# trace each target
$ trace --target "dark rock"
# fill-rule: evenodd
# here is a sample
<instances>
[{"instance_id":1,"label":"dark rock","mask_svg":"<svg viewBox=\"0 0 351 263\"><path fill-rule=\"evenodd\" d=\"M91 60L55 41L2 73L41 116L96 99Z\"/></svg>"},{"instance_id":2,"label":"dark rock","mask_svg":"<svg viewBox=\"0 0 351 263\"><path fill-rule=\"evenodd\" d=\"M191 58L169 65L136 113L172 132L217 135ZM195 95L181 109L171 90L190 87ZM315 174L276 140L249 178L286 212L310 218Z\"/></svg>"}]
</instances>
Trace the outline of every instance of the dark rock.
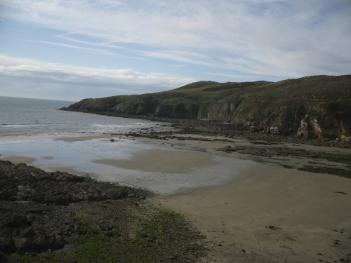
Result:
<instances>
[{"instance_id":1,"label":"dark rock","mask_svg":"<svg viewBox=\"0 0 351 263\"><path fill-rule=\"evenodd\" d=\"M142 197L147 194L145 191L109 183L101 183L87 177L77 176L61 172L47 173L39 169L25 165L12 165L12 163L0 161L0 200L34 201L41 203L54 203L64 205L73 202L88 201L111 199L119 199L131 197Z\"/></svg>"},{"instance_id":2,"label":"dark rock","mask_svg":"<svg viewBox=\"0 0 351 263\"><path fill-rule=\"evenodd\" d=\"M340 245L341 241L336 239L336 240L333 241L333 245L337 246Z\"/></svg>"},{"instance_id":3,"label":"dark rock","mask_svg":"<svg viewBox=\"0 0 351 263\"><path fill-rule=\"evenodd\" d=\"M0 250L0 262L3 263L7 263L8 261L8 259L6 255Z\"/></svg>"},{"instance_id":4,"label":"dark rock","mask_svg":"<svg viewBox=\"0 0 351 263\"><path fill-rule=\"evenodd\" d=\"M340 194L347 195L347 193L343 191L336 191L333 193Z\"/></svg>"},{"instance_id":5,"label":"dark rock","mask_svg":"<svg viewBox=\"0 0 351 263\"><path fill-rule=\"evenodd\" d=\"M8 219L9 221L5 226L13 228L27 226L31 223L30 222L27 218L27 217L20 215L14 215Z\"/></svg>"},{"instance_id":6,"label":"dark rock","mask_svg":"<svg viewBox=\"0 0 351 263\"><path fill-rule=\"evenodd\" d=\"M273 225L269 225L265 227L269 229L272 230L279 230L282 228Z\"/></svg>"},{"instance_id":7,"label":"dark rock","mask_svg":"<svg viewBox=\"0 0 351 263\"><path fill-rule=\"evenodd\" d=\"M23 164L17 165L4 161L0 161L0 250L7 252L12 252L16 251L25 252L39 252L63 248L63 247L73 235L82 235L86 234L88 230L86 226L77 224L76 219L76 213L86 207L92 207L95 201L110 200L108 201L133 198L134 202L143 198L150 193L142 190L109 183L101 183L89 178L76 176L66 173L61 172L47 173L39 169ZM113 231L113 226L109 224L105 227L111 235ZM103 221L100 225L106 225Z\"/></svg>"},{"instance_id":8,"label":"dark rock","mask_svg":"<svg viewBox=\"0 0 351 263\"><path fill-rule=\"evenodd\" d=\"M13 242L15 246L16 249L20 251L22 251L29 248L29 247L33 245L32 244L29 238L21 237L15 237L14 239L13 237Z\"/></svg>"}]
</instances>

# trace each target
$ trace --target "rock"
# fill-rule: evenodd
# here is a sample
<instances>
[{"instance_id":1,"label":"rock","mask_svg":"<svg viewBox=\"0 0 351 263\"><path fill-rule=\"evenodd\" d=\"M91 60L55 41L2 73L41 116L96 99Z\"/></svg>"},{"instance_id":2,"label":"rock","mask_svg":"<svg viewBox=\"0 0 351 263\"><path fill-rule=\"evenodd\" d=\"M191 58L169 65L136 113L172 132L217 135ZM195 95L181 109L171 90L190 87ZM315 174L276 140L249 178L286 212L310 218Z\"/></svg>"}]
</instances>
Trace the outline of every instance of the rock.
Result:
<instances>
[{"instance_id":1,"label":"rock","mask_svg":"<svg viewBox=\"0 0 351 263\"><path fill-rule=\"evenodd\" d=\"M82 227L79 230L74 228L77 223L75 215L84 206L90 207L95 205L95 202L106 200L113 202L113 200L132 198L131 202L139 200L148 194L146 191L109 183L98 182L90 178L76 176L66 173L58 172L48 173L34 167L25 165L16 165L9 162L0 161L0 250L5 253L18 251L29 252L42 252L51 249L55 249L62 248L69 240L72 236L87 233L87 227ZM110 235L113 235L113 228L110 222L106 227Z\"/></svg>"},{"instance_id":2,"label":"rock","mask_svg":"<svg viewBox=\"0 0 351 263\"><path fill-rule=\"evenodd\" d=\"M304 116L306 117L300 121L300 124L297 131L297 137L304 138L302 139L307 139L309 136L309 126L307 120L308 116Z\"/></svg>"},{"instance_id":3,"label":"rock","mask_svg":"<svg viewBox=\"0 0 351 263\"><path fill-rule=\"evenodd\" d=\"M20 251L22 251L28 248L31 244L31 242L29 238L21 237L15 237L14 239L13 237L13 242L15 246L16 249Z\"/></svg>"},{"instance_id":4,"label":"rock","mask_svg":"<svg viewBox=\"0 0 351 263\"><path fill-rule=\"evenodd\" d=\"M17 199L20 200L26 200L26 199L34 194L35 190L30 187L27 185L19 185L17 188L18 192L17 193Z\"/></svg>"},{"instance_id":5,"label":"rock","mask_svg":"<svg viewBox=\"0 0 351 263\"><path fill-rule=\"evenodd\" d=\"M0 199L5 200L32 201L40 203L48 203L67 204L74 202L99 200L108 199L118 199L127 198L133 195L136 197L141 196L146 191L141 191L128 187L115 185L115 184L97 182L90 178L81 176L76 176L66 173L61 172L47 173L31 166L15 165L0 161ZM16 174L16 176L11 175Z\"/></svg>"},{"instance_id":6,"label":"rock","mask_svg":"<svg viewBox=\"0 0 351 263\"><path fill-rule=\"evenodd\" d=\"M7 263L8 261L8 259L6 255L0 250L0 262L3 263Z\"/></svg>"},{"instance_id":7,"label":"rock","mask_svg":"<svg viewBox=\"0 0 351 263\"><path fill-rule=\"evenodd\" d=\"M311 124L313 131L313 137L320 139L324 138L323 137L322 131L319 121L315 118L311 120Z\"/></svg>"},{"instance_id":8,"label":"rock","mask_svg":"<svg viewBox=\"0 0 351 263\"><path fill-rule=\"evenodd\" d=\"M312 138L323 139L323 134L322 129L320 125L320 122L315 118L311 118L307 113L304 118L300 121L300 124L298 128L296 136L301 138L306 139Z\"/></svg>"},{"instance_id":9,"label":"rock","mask_svg":"<svg viewBox=\"0 0 351 263\"><path fill-rule=\"evenodd\" d=\"M351 142L351 136L349 136L341 135L340 140L345 143L346 141L346 143Z\"/></svg>"},{"instance_id":10,"label":"rock","mask_svg":"<svg viewBox=\"0 0 351 263\"><path fill-rule=\"evenodd\" d=\"M282 228L273 225L269 225L265 227L269 229L272 230L279 230Z\"/></svg>"},{"instance_id":11,"label":"rock","mask_svg":"<svg viewBox=\"0 0 351 263\"><path fill-rule=\"evenodd\" d=\"M31 223L30 222L27 218L26 216L18 215L14 215L11 219L9 223L8 222L7 227L16 228L20 227L27 226Z\"/></svg>"},{"instance_id":12,"label":"rock","mask_svg":"<svg viewBox=\"0 0 351 263\"><path fill-rule=\"evenodd\" d=\"M341 241L337 239L333 241L333 245L336 246L340 245Z\"/></svg>"},{"instance_id":13,"label":"rock","mask_svg":"<svg viewBox=\"0 0 351 263\"><path fill-rule=\"evenodd\" d=\"M335 191L334 193L338 194L347 195L347 193L343 191Z\"/></svg>"},{"instance_id":14,"label":"rock","mask_svg":"<svg viewBox=\"0 0 351 263\"><path fill-rule=\"evenodd\" d=\"M229 153L235 151L235 148L229 145L228 145L224 147L219 149L221 151L223 151Z\"/></svg>"},{"instance_id":15,"label":"rock","mask_svg":"<svg viewBox=\"0 0 351 263\"><path fill-rule=\"evenodd\" d=\"M3 233L1 234L0 235L0 251L3 250L5 251L10 249L14 246L13 243L12 239L10 235L11 234Z\"/></svg>"},{"instance_id":16,"label":"rock","mask_svg":"<svg viewBox=\"0 0 351 263\"><path fill-rule=\"evenodd\" d=\"M271 126L269 129L269 133L272 134L276 135L280 134L280 132L279 128L275 126Z\"/></svg>"}]
</instances>

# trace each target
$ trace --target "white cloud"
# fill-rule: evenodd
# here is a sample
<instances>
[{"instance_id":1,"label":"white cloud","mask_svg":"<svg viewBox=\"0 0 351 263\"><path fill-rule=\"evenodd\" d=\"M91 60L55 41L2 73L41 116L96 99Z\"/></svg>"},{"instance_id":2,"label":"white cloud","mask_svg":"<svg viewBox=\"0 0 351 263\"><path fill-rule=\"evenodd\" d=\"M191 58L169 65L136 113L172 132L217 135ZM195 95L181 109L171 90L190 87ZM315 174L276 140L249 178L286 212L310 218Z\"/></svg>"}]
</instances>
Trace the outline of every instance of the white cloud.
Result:
<instances>
[{"instance_id":1,"label":"white cloud","mask_svg":"<svg viewBox=\"0 0 351 263\"><path fill-rule=\"evenodd\" d=\"M87 97L103 96L121 94L127 94L153 92L177 87L192 81L194 79L178 76L174 76L157 73L146 73L134 71L130 69L112 69L94 68L77 66L43 62L35 60L22 58L15 58L5 55L0 54L0 93L3 95L10 95L32 97L43 96L47 98L76 99ZM33 87L37 90L34 94L30 95L33 91ZM21 90L20 94L16 94L20 88ZM71 92L66 94L67 90Z\"/></svg>"},{"instance_id":2,"label":"white cloud","mask_svg":"<svg viewBox=\"0 0 351 263\"><path fill-rule=\"evenodd\" d=\"M66 43L55 43L58 45L75 48L82 47L88 52L111 52L111 49L124 49L117 44L130 43L141 45L138 47L132 46L128 49L136 49L134 54L151 59L163 59L209 67L209 72L217 71L236 72L246 75L274 76L278 78L293 77L314 74L350 74L351 62L351 53L348 49L351 45L351 4L349 0L220 0L216 1L208 0L189 1L185 0L170 0L166 1L152 0L98 0L94 1L82 0L73 1L69 0L2 0L1 4L5 11L0 14L4 17L34 23L60 30L67 33L60 36ZM97 40L95 41L81 40L83 35ZM141 46L150 47L144 50Z\"/></svg>"}]
</instances>

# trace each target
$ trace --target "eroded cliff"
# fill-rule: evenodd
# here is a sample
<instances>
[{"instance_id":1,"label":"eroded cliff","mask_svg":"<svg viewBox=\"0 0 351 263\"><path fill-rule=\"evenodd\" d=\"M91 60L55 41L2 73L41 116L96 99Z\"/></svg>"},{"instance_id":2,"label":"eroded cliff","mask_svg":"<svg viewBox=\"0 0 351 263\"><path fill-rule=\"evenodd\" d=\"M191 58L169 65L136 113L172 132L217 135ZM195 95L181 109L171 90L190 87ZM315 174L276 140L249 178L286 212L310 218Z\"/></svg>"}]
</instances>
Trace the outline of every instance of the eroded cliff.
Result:
<instances>
[{"instance_id":1,"label":"eroded cliff","mask_svg":"<svg viewBox=\"0 0 351 263\"><path fill-rule=\"evenodd\" d=\"M350 140L351 132L351 74L342 76L314 76L275 82L267 82L263 81L234 83L235 82L221 83L205 81L193 83L173 90L163 92L128 96L117 96L94 99L86 99L71 105L63 110L79 111L122 116L142 116L175 119L186 119L208 121L231 125L237 129L249 130L255 132L298 136L304 138L328 138L346 140Z\"/></svg>"}]
</instances>

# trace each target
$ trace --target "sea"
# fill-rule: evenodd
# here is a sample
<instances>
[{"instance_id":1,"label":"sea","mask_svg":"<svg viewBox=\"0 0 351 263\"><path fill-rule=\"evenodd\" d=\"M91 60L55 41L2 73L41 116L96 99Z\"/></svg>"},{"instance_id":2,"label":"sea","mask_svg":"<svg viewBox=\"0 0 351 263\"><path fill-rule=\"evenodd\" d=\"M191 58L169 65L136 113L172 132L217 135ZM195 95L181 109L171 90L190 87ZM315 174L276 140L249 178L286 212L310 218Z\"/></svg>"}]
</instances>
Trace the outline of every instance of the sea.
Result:
<instances>
[{"instance_id":1,"label":"sea","mask_svg":"<svg viewBox=\"0 0 351 263\"><path fill-rule=\"evenodd\" d=\"M74 134L72 135L87 134L116 133L125 133L152 127L156 125L162 126L161 124L145 120L104 116L100 115L75 112L70 112L59 110L61 108L72 104L72 102L64 101L34 99L5 97L0 97L0 136L38 135L40 134L61 135Z\"/></svg>"},{"instance_id":2,"label":"sea","mask_svg":"<svg viewBox=\"0 0 351 263\"><path fill-rule=\"evenodd\" d=\"M159 194L172 194L196 188L219 184L229 181L243 170L253 165L251 161L224 156L215 151L203 149L197 149L172 142L168 143L162 140L155 140L126 136L127 133L149 130L165 131L173 129L170 124L138 119L114 117L92 114L58 110L73 102L19 98L0 97L0 159L36 166L49 172L63 171L83 176L88 176L100 181L105 181L144 188ZM214 165L201 167L197 166L185 171L168 173L163 170L148 172L139 165L132 166L125 168L106 164L100 160L133 161L135 156L139 153L149 153L156 150L165 154L177 151L179 155L188 156L188 151L197 152L206 152ZM149 162L159 163L157 156Z\"/></svg>"}]
</instances>

